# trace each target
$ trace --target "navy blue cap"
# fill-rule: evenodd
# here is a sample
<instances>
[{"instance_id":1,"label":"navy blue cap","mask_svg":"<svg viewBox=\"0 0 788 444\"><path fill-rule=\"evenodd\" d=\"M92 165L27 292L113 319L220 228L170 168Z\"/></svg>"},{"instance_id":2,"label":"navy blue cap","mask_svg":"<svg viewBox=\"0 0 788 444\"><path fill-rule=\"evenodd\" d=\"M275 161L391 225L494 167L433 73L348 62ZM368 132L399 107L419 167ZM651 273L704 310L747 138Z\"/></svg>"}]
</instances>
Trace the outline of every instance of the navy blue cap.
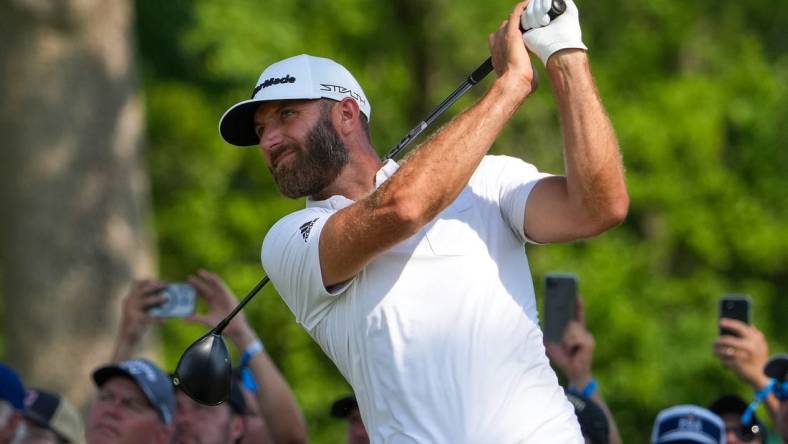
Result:
<instances>
[{"instance_id":1,"label":"navy blue cap","mask_svg":"<svg viewBox=\"0 0 788 444\"><path fill-rule=\"evenodd\" d=\"M24 398L26 392L20 379L16 372L12 369L4 364L0 363L0 400L4 400L8 402L16 409L20 411L24 410Z\"/></svg>"},{"instance_id":2,"label":"navy blue cap","mask_svg":"<svg viewBox=\"0 0 788 444\"><path fill-rule=\"evenodd\" d=\"M675 442L705 444L726 444L724 423L720 417L709 410L700 406L690 405L679 405L661 411L658 415L653 426L651 444L675 443Z\"/></svg>"}]
</instances>

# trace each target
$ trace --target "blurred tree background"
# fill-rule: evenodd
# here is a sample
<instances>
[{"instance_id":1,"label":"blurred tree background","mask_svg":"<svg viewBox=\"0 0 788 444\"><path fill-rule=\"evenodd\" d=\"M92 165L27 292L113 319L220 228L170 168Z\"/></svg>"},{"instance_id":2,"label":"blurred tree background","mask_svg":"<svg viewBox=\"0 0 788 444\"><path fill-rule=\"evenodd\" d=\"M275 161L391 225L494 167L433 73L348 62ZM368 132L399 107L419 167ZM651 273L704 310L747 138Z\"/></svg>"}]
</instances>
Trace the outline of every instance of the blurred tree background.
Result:
<instances>
[{"instance_id":1,"label":"blurred tree background","mask_svg":"<svg viewBox=\"0 0 788 444\"><path fill-rule=\"evenodd\" d=\"M769 339L772 353L788 350L788 225L788 154L782 145L788 138L788 5L784 2L642 1L601 0L578 2L585 37L599 89L620 138L632 204L625 224L595 240L568 245L527 247L538 287L546 271L576 272L587 307L588 325L596 337L595 375L627 442L646 442L657 410L678 403L706 404L720 393L734 391L748 399L753 395L713 358L711 345L716 335L717 300L724 292L748 293L753 300L754 322ZM265 233L276 220L304 203L280 198L256 148L238 149L221 142L216 128L223 110L249 95L262 69L276 60L303 52L333 58L351 69L372 102L372 138L382 156L488 56L486 37L511 10L512 1L384 0L284 1L136 0L137 54L145 106L147 167L152 193L152 217L161 278L178 282L200 267L220 273L240 297L260 279L259 248ZM269 285L245 311L294 390L306 416L313 443L340 443L345 425L328 417L329 402L350 389ZM540 65L542 84L497 141L493 151L523 157L547 171L562 173L560 128L549 82ZM172 369L183 349L202 332L172 320L162 327L165 365ZM489 79L463 97L442 119L450 118L485 92ZM4 331L6 343L15 333Z\"/></svg>"}]
</instances>

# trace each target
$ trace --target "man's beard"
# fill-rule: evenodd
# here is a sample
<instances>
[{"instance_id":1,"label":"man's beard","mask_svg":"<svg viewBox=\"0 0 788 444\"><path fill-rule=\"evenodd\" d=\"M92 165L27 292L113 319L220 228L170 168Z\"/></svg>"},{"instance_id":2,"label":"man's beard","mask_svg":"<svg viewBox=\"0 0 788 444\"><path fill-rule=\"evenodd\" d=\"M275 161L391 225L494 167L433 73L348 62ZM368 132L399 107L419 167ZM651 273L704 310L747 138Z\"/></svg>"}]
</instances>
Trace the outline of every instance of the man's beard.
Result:
<instances>
[{"instance_id":1,"label":"man's beard","mask_svg":"<svg viewBox=\"0 0 788 444\"><path fill-rule=\"evenodd\" d=\"M291 198L297 198L316 195L332 183L338 176L348 161L348 156L346 147L333 126L327 112L323 112L318 121L310 131L303 146L293 143L283 149L293 149L294 153L289 163L270 169L279 190L285 196Z\"/></svg>"}]
</instances>

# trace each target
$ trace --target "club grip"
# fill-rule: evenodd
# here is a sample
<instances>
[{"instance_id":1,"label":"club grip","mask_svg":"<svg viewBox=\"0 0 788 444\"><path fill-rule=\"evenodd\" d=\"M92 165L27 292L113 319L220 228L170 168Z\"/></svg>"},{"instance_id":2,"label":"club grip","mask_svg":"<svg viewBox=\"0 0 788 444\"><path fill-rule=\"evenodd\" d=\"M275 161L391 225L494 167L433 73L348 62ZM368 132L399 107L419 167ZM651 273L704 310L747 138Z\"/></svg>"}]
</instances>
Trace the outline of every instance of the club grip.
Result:
<instances>
[{"instance_id":1,"label":"club grip","mask_svg":"<svg viewBox=\"0 0 788 444\"><path fill-rule=\"evenodd\" d=\"M564 0L553 0L550 11L548 11L548 15L551 21L554 20L563 13L565 12L566 8L566 4ZM524 33L530 30L523 29L522 24L520 24L520 30Z\"/></svg>"}]
</instances>

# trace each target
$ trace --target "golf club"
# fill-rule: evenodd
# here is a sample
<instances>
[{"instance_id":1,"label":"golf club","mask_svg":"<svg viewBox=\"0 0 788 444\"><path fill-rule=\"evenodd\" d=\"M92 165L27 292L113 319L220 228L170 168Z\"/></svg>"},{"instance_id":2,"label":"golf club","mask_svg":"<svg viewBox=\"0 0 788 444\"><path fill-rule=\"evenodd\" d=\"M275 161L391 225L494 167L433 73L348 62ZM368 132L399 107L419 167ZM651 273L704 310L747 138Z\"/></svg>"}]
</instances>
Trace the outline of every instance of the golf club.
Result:
<instances>
[{"instance_id":1,"label":"golf club","mask_svg":"<svg viewBox=\"0 0 788 444\"><path fill-rule=\"evenodd\" d=\"M268 275L264 277L228 315L213 328L189 346L182 355L172 376L173 385L181 390L195 401L205 405L217 405L227 400L230 392L232 373L229 352L221 335L223 331L234 317L269 281Z\"/></svg>"},{"instance_id":2,"label":"golf club","mask_svg":"<svg viewBox=\"0 0 788 444\"><path fill-rule=\"evenodd\" d=\"M218 325L191 344L183 353L172 376L173 385L197 402L206 405L217 405L227 400L230 392L232 373L229 353L221 334L234 316L268 283L269 279L266 275ZM462 95L488 75L493 69L491 56L474 70L462 84L433 110L430 114L415 127L386 155L385 160L392 159L396 156L417 137ZM552 21L566 10L565 0L553 0L549 15ZM526 32L521 26L521 31Z\"/></svg>"}]
</instances>

